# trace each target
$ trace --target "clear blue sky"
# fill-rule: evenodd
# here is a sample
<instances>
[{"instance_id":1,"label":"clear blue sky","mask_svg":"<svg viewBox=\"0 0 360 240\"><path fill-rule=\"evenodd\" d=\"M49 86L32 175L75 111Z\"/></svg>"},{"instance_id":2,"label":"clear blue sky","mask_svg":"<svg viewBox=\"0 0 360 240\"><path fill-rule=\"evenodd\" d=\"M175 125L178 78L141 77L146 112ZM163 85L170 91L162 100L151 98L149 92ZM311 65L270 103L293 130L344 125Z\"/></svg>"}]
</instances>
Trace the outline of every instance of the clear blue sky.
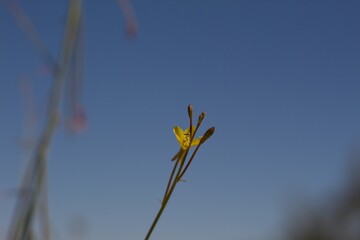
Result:
<instances>
[{"instance_id":1,"label":"clear blue sky","mask_svg":"<svg viewBox=\"0 0 360 240\"><path fill-rule=\"evenodd\" d=\"M50 210L54 233L61 239L70 239L69 226L76 219L84 219L88 240L143 239L157 211L172 166L171 157L179 148L172 131L174 125L188 126L186 107L190 102L198 115L202 111L208 112L202 130L215 125L215 135L202 148L185 178L188 182L178 186L153 235L155 240L260 240L274 238L283 230L288 208L303 198L318 199L337 188L343 180L348 157L353 150L358 149L360 136L360 25L360 1L320 0L263 0L133 1L140 29L135 40L125 38L123 18L115 0L103 1L85 1L86 60L84 102L88 117L88 129L84 134L73 136L59 128L50 153L49 167ZM39 110L44 112L50 79L33 74L42 63L33 49L4 7L0 5L0 139L1 158L0 165L0 191L16 187L24 167L24 150L19 145L23 127L22 111L17 82L20 75L32 74ZM54 55L58 51L65 18L66 1L36 1L20 1ZM0 196L0 239L4 238L14 206L14 197Z\"/></svg>"}]
</instances>

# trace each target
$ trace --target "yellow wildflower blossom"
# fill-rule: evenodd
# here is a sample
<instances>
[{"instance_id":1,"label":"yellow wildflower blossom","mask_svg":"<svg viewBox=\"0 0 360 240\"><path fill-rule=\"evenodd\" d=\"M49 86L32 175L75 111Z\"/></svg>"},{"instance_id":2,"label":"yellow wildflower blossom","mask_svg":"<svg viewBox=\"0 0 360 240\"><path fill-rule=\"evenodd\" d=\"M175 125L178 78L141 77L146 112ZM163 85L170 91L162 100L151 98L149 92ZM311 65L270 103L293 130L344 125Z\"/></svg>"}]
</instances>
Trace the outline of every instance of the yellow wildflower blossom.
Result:
<instances>
[{"instance_id":1,"label":"yellow wildflower blossom","mask_svg":"<svg viewBox=\"0 0 360 240\"><path fill-rule=\"evenodd\" d=\"M187 128L184 132L180 127L176 126L173 130L176 137L182 149L186 150L186 149L190 148L191 135L190 134L190 128ZM194 138L192 142L191 143L191 147L199 144L202 137L198 137L200 138ZM195 128L193 125L191 133L193 136L195 129Z\"/></svg>"}]
</instances>

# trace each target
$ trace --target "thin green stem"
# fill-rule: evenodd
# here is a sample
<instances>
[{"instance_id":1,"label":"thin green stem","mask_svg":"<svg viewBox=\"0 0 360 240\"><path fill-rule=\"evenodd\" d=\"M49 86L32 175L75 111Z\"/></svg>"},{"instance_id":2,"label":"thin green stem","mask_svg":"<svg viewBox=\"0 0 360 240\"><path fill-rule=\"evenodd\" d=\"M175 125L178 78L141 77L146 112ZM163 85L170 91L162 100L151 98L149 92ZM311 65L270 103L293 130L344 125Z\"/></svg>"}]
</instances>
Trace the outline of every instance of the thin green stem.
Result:
<instances>
[{"instance_id":1,"label":"thin green stem","mask_svg":"<svg viewBox=\"0 0 360 240\"><path fill-rule=\"evenodd\" d=\"M184 169L179 176L179 180L181 179L187 170L195 156L197 152L201 145L200 143L199 145L197 145L188 162Z\"/></svg>"},{"instance_id":2,"label":"thin green stem","mask_svg":"<svg viewBox=\"0 0 360 240\"><path fill-rule=\"evenodd\" d=\"M171 185L173 178L175 172L179 162L179 160L181 156L176 160L176 162L173 169L168 182L166 190L164 195L163 200L165 199Z\"/></svg>"},{"instance_id":3,"label":"thin green stem","mask_svg":"<svg viewBox=\"0 0 360 240\"><path fill-rule=\"evenodd\" d=\"M181 163L180 166L176 175L173 181L169 181L169 182L171 186L166 192L162 202L161 207L158 212L145 238L145 240L148 240L150 237L154 229L164 210L175 188L177 183L178 183L179 175L181 172ZM183 155L183 158L180 157L175 165L175 167L178 163L180 161L184 162L185 158L186 158L187 152ZM173 173L174 173L176 168L174 167L172 175L173 178Z\"/></svg>"},{"instance_id":4,"label":"thin green stem","mask_svg":"<svg viewBox=\"0 0 360 240\"><path fill-rule=\"evenodd\" d=\"M164 200L163 202L160 209L157 214L147 234L145 238L145 240L148 240L150 237L156 225L164 210L166 206L166 204Z\"/></svg>"},{"instance_id":5,"label":"thin green stem","mask_svg":"<svg viewBox=\"0 0 360 240\"><path fill-rule=\"evenodd\" d=\"M168 193L164 199L162 203L161 207L158 212L147 234L145 238L145 240L148 240L150 237L155 227L163 212L174 190L177 183L177 181L173 181L172 185ZM176 177L175 179L177 179Z\"/></svg>"}]
</instances>

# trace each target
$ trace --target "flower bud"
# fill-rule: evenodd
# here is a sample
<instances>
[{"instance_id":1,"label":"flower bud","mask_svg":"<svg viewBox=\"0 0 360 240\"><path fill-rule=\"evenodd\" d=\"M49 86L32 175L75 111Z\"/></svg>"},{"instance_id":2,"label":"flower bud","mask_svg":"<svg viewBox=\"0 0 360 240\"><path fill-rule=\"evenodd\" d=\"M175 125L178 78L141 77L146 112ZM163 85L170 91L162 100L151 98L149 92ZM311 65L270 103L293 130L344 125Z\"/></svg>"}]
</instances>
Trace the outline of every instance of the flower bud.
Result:
<instances>
[{"instance_id":1,"label":"flower bud","mask_svg":"<svg viewBox=\"0 0 360 240\"><path fill-rule=\"evenodd\" d=\"M199 116L198 120L198 124L197 122L198 126L200 126L202 122L205 117L206 113L204 112L202 112Z\"/></svg>"},{"instance_id":2,"label":"flower bud","mask_svg":"<svg viewBox=\"0 0 360 240\"><path fill-rule=\"evenodd\" d=\"M193 115L193 110L192 105L189 104L188 107L188 115L191 120Z\"/></svg>"},{"instance_id":3,"label":"flower bud","mask_svg":"<svg viewBox=\"0 0 360 240\"><path fill-rule=\"evenodd\" d=\"M215 130L215 127L212 127L208 129L203 136L200 141L200 144L202 144L212 136Z\"/></svg>"}]
</instances>

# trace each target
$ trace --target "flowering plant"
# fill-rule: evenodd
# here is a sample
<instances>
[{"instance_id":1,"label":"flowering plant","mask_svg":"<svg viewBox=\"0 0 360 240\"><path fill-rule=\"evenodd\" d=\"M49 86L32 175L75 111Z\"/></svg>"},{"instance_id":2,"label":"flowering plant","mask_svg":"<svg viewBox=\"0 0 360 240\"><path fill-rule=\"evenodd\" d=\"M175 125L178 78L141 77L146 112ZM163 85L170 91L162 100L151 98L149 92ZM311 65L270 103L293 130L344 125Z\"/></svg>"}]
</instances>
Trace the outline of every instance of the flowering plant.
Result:
<instances>
[{"instance_id":1,"label":"flowering plant","mask_svg":"<svg viewBox=\"0 0 360 240\"><path fill-rule=\"evenodd\" d=\"M175 155L172 159L175 163L168 182L162 201L161 206L146 236L145 240L149 239L169 200L177 184L181 181L183 181L182 178L188 169L200 147L206 141L214 134L215 128L213 127L209 128L204 134L204 135L197 138L195 136L202 122L205 117L205 112L203 112L199 115L198 120L196 126L193 126L192 115L193 117L193 109L191 105L188 106L189 126L187 129L183 130L179 127L175 126L173 130L176 138L180 145L180 149ZM191 147L196 147L189 158L187 158Z\"/></svg>"}]
</instances>

